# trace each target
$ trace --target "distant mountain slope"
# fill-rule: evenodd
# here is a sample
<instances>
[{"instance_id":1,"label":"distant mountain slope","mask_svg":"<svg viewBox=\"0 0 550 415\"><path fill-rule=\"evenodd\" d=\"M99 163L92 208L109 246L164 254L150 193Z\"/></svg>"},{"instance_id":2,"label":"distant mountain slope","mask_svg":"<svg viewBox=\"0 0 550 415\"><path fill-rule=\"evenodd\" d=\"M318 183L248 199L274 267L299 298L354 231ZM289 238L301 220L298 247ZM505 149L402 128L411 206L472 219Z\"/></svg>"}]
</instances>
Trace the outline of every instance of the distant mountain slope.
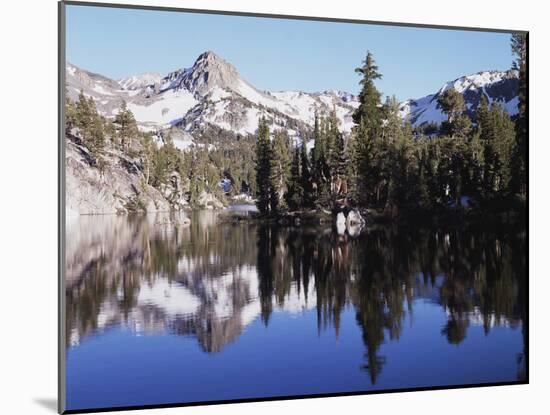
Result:
<instances>
[{"instance_id":1,"label":"distant mountain slope","mask_svg":"<svg viewBox=\"0 0 550 415\"><path fill-rule=\"evenodd\" d=\"M400 105L401 116L409 119L414 126L418 126L432 123L439 124L447 118L442 112L438 102L439 96L449 88L453 88L463 95L469 116L473 117L483 94L487 97L489 104L498 103L504 107L511 116L517 114L519 80L517 71L486 71L458 78L443 85L438 92L418 99L408 100Z\"/></svg>"},{"instance_id":2,"label":"distant mountain slope","mask_svg":"<svg viewBox=\"0 0 550 415\"><path fill-rule=\"evenodd\" d=\"M161 74L154 72L149 72L138 75L136 75L121 79L117 81L121 88L127 90L138 90L154 84L158 83L162 78Z\"/></svg>"},{"instance_id":3,"label":"distant mountain slope","mask_svg":"<svg viewBox=\"0 0 550 415\"><path fill-rule=\"evenodd\" d=\"M335 109L343 132L349 132L353 126L351 115L358 105L357 97L346 92L332 90L311 93L300 91L282 91L276 92L262 91L243 79L235 67L211 51L206 51L199 56L192 67L173 71L164 76L154 73L133 76L116 81L79 68L67 63L67 81L69 98L75 100L82 89L87 96L93 97L100 112L108 117L114 117L122 101L126 101L142 129L158 130L173 127L180 130L187 144L193 131L211 126L239 134L252 134L256 132L258 120L262 115L272 122L273 128L286 128L291 136L300 136L300 131L309 130L313 127L315 110L321 113ZM512 116L517 113L518 76L515 71L486 71L456 79L443 85L438 92L418 99L407 100L401 104L400 111L403 118L408 118L416 126L432 123L438 124L446 119L437 102L438 96L448 88L454 88L463 94L469 114L473 116L483 92L491 102L500 102Z\"/></svg>"},{"instance_id":4,"label":"distant mountain slope","mask_svg":"<svg viewBox=\"0 0 550 415\"><path fill-rule=\"evenodd\" d=\"M329 91L318 93L309 93L298 91L269 92L260 90L241 77L235 67L212 52L208 51L200 55L191 68L179 69L159 78L152 74L147 74L125 78L117 81L87 71L67 63L67 78L69 98L76 99L80 90L95 99L99 110L108 117L114 116L120 103L125 99L141 126L158 129L177 125L190 133L199 126L209 124L241 134L253 134L257 128L258 118L262 115L273 121L274 125L288 128L290 132L304 128L310 128L313 124L315 110L327 112L335 108L340 119L342 130L349 131L352 126L351 113L358 104L354 95L339 91Z\"/></svg>"}]
</instances>

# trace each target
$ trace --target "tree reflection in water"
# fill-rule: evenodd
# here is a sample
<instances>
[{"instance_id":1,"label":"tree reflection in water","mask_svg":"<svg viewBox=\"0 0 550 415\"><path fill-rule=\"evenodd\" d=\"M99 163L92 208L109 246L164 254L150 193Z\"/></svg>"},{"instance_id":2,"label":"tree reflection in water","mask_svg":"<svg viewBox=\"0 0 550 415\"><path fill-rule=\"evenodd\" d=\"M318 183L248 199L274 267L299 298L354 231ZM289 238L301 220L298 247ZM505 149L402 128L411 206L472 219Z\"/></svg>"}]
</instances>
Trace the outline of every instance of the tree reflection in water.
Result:
<instances>
[{"instance_id":1,"label":"tree reflection in water","mask_svg":"<svg viewBox=\"0 0 550 415\"><path fill-rule=\"evenodd\" d=\"M449 343L459 345L467 337L470 324L482 324L487 334L494 326L520 326L526 317L525 230L502 226L499 230L484 230L477 227L438 229L385 227L374 228L356 238L338 235L330 229L307 227L296 228L220 223L213 212L195 212L188 227L167 225L162 216L129 218L115 217L81 217L67 225L67 347L75 347L88 336L97 336L112 327L125 327L138 333L152 334L165 332L195 337L205 352L219 352L225 345L236 340L248 324L259 318L268 328L272 314L280 311L293 313L316 308L318 332L332 328L338 337L344 308L353 307L365 347L365 360L363 366L374 385L386 360L379 350L385 341L399 341L405 317L413 314L413 301L422 300L441 305L449 319L440 332ZM525 357L518 356L518 378L525 377Z\"/></svg>"}]
</instances>

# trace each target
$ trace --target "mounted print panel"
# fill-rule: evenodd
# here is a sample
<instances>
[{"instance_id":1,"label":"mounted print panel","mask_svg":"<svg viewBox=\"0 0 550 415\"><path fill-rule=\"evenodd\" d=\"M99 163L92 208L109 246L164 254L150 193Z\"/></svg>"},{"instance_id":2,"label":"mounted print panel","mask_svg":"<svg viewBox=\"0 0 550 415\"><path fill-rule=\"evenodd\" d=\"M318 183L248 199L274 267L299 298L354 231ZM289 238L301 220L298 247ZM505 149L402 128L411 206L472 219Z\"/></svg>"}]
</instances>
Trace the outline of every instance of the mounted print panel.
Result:
<instances>
[{"instance_id":1,"label":"mounted print panel","mask_svg":"<svg viewBox=\"0 0 550 415\"><path fill-rule=\"evenodd\" d=\"M519 384L528 382L527 165L527 32L419 26L398 24L65 2L60 4L60 137L61 171L60 412L79 412L489 385Z\"/></svg>"}]
</instances>

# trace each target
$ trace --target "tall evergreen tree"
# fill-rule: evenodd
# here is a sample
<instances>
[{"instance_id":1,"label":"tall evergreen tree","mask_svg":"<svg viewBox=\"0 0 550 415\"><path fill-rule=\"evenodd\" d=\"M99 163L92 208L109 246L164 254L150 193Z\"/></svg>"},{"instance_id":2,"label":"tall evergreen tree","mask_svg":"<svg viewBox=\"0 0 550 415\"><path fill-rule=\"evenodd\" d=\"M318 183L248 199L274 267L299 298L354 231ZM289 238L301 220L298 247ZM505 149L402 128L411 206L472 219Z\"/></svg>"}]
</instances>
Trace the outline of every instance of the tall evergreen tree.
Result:
<instances>
[{"instance_id":1,"label":"tall evergreen tree","mask_svg":"<svg viewBox=\"0 0 550 415\"><path fill-rule=\"evenodd\" d=\"M361 75L360 84L362 88L359 94L359 105L353 116L353 120L356 125L362 124L369 130L371 134L376 135L381 125L380 103L381 95L373 82L383 76L378 72L378 68L372 54L369 50L362 66L355 69L355 72Z\"/></svg>"},{"instance_id":2,"label":"tall evergreen tree","mask_svg":"<svg viewBox=\"0 0 550 415\"><path fill-rule=\"evenodd\" d=\"M300 169L301 167L300 176L301 186L303 190L304 194L302 202L303 207L313 207L314 198L312 181L311 164L308 155L307 143L306 136L302 136L302 140L300 150Z\"/></svg>"},{"instance_id":3,"label":"tall evergreen tree","mask_svg":"<svg viewBox=\"0 0 550 415\"><path fill-rule=\"evenodd\" d=\"M133 114L127 107L126 101L123 100L118 112L115 117L114 122L117 128L118 135L120 140L121 147L124 151L128 151L131 146L131 141L137 133L137 124L133 115Z\"/></svg>"},{"instance_id":4,"label":"tall evergreen tree","mask_svg":"<svg viewBox=\"0 0 550 415\"><path fill-rule=\"evenodd\" d=\"M415 180L415 172L417 168L417 164L413 147L413 134L411 125L407 122L404 126L399 113L399 104L396 97L388 98L384 107L386 118L384 129L383 141L386 148L386 167L381 169L384 179L387 184L387 189L385 199L385 210L393 215L397 215L401 208L407 207L417 201L418 195L417 184Z\"/></svg>"},{"instance_id":5,"label":"tall evergreen tree","mask_svg":"<svg viewBox=\"0 0 550 415\"><path fill-rule=\"evenodd\" d=\"M104 120L98 112L96 108L95 103L92 97L87 98L81 90L78 99L73 108L69 107L71 120L74 126L79 129L83 144L87 147L90 153L98 167L103 168L103 162L102 155L105 143L104 128Z\"/></svg>"},{"instance_id":6,"label":"tall evergreen tree","mask_svg":"<svg viewBox=\"0 0 550 415\"><path fill-rule=\"evenodd\" d=\"M528 138L527 133L527 96L528 92L527 87L527 34L522 34L518 33L512 35L511 42L512 53L517 57L513 64L512 68L518 71L519 75L518 108L518 114L515 127L516 135L516 148L513 159L513 167L516 172L512 184L513 190L524 194L526 193L527 177L527 169L526 165L527 159L527 142Z\"/></svg>"},{"instance_id":7,"label":"tall evergreen tree","mask_svg":"<svg viewBox=\"0 0 550 415\"><path fill-rule=\"evenodd\" d=\"M453 88L449 88L442 93L438 98L438 102L441 107L443 112L448 115L448 120L443 122L441 127L442 133L451 136L465 137L471 132L471 120L464 114L465 108L465 104L463 96Z\"/></svg>"},{"instance_id":8,"label":"tall evergreen tree","mask_svg":"<svg viewBox=\"0 0 550 415\"><path fill-rule=\"evenodd\" d=\"M90 96L89 101L89 106L91 114L90 125L87 132L88 136L89 145L91 150L93 154L97 159L101 158L103 150L105 145L104 128L104 123L102 118L97 111L94 100Z\"/></svg>"},{"instance_id":9,"label":"tall evergreen tree","mask_svg":"<svg viewBox=\"0 0 550 415\"><path fill-rule=\"evenodd\" d=\"M327 129L328 155L328 166L330 174L331 190L333 201L337 199L345 199L347 196L347 179L346 175L347 171L347 157L345 151L345 144L343 134L339 131L338 124L339 122L334 109L328 118Z\"/></svg>"},{"instance_id":10,"label":"tall evergreen tree","mask_svg":"<svg viewBox=\"0 0 550 415\"><path fill-rule=\"evenodd\" d=\"M314 145L312 153L312 173L313 203L319 208L324 208L328 206L330 197L330 180L327 161L328 155L328 147L326 131L326 122L324 117L320 117L317 111L315 115L314 134Z\"/></svg>"},{"instance_id":11,"label":"tall evergreen tree","mask_svg":"<svg viewBox=\"0 0 550 415\"><path fill-rule=\"evenodd\" d=\"M486 103L483 99L478 109L478 135L484 149L483 166L483 193L485 197L492 197L497 194L503 194L512 190L513 166L513 160L516 153L515 127L506 111L498 104L493 104L489 110Z\"/></svg>"},{"instance_id":12,"label":"tall evergreen tree","mask_svg":"<svg viewBox=\"0 0 550 415\"><path fill-rule=\"evenodd\" d=\"M356 124L350 149L353 159L354 168L350 172L352 183L352 196L359 204L368 205L372 203L374 199L379 199L379 167L377 163L381 158L377 156L380 149L379 139L383 122L380 98L382 96L375 86L374 81L382 76L379 72L371 52L369 51L362 67L356 68L355 72L362 76L360 82L362 88L359 97L360 104L353 116L354 123Z\"/></svg>"},{"instance_id":13,"label":"tall evergreen tree","mask_svg":"<svg viewBox=\"0 0 550 415\"><path fill-rule=\"evenodd\" d=\"M438 103L441 107L443 112L448 115L448 121L451 125L463 112L465 107L464 97L460 93L453 88L449 88L442 93L438 98Z\"/></svg>"},{"instance_id":14,"label":"tall evergreen tree","mask_svg":"<svg viewBox=\"0 0 550 415\"><path fill-rule=\"evenodd\" d=\"M296 210L300 208L304 205L304 189L302 183L302 158L300 149L296 147L293 151L293 155L290 170L290 175L288 181L288 190L285 196L288 206L292 210Z\"/></svg>"},{"instance_id":15,"label":"tall evergreen tree","mask_svg":"<svg viewBox=\"0 0 550 415\"><path fill-rule=\"evenodd\" d=\"M76 109L75 105L71 100L68 95L68 92L66 88L65 93L65 127L67 132L68 132L75 126L76 118Z\"/></svg>"},{"instance_id":16,"label":"tall evergreen tree","mask_svg":"<svg viewBox=\"0 0 550 415\"><path fill-rule=\"evenodd\" d=\"M269 213L270 209L270 187L271 165L272 152L271 148L269 127L266 120L263 116L259 121L258 134L256 145L256 186L257 206L260 213L265 214Z\"/></svg>"},{"instance_id":17,"label":"tall evergreen tree","mask_svg":"<svg viewBox=\"0 0 550 415\"><path fill-rule=\"evenodd\" d=\"M287 191L287 182L290 172L289 138L286 130L279 130L274 133L274 138L272 142L270 177L269 176L270 194L270 210L273 212L277 212L286 207L284 196Z\"/></svg>"},{"instance_id":18,"label":"tall evergreen tree","mask_svg":"<svg viewBox=\"0 0 550 415\"><path fill-rule=\"evenodd\" d=\"M87 128L91 123L92 113L91 115L91 110L89 106L89 102L81 89L75 107L75 126L83 130Z\"/></svg>"}]
</instances>

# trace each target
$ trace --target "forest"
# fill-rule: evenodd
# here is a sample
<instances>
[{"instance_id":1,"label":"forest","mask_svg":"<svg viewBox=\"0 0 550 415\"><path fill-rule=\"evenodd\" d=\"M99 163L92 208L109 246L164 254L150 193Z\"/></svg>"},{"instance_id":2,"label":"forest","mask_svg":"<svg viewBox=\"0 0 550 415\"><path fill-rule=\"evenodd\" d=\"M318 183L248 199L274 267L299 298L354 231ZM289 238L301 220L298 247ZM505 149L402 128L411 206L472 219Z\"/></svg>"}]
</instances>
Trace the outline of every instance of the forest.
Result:
<instances>
[{"instance_id":1,"label":"forest","mask_svg":"<svg viewBox=\"0 0 550 415\"><path fill-rule=\"evenodd\" d=\"M265 119L261 119L256 146L256 185L259 211L267 215L296 210L320 208L333 211L345 206L372 209L393 218L417 211L433 212L443 209L459 209L466 206L482 211L509 210L521 208L525 201L527 180L526 151L527 146L525 37L516 34L512 38L512 50L517 58L512 67L520 72L519 115L513 120L497 101L490 105L483 93L474 120L468 118L463 96L451 87L438 97L438 103L447 118L439 128L414 129L408 121L400 118L398 101L390 96L382 103L381 93L376 88L375 81L382 77L372 54L368 52L362 66L356 69L361 78L360 105L353 115L355 127L347 138L340 132L335 112L316 115L313 136L313 149L308 153L305 138L300 146L292 148L284 131L275 131L272 139Z\"/></svg>"},{"instance_id":2,"label":"forest","mask_svg":"<svg viewBox=\"0 0 550 415\"><path fill-rule=\"evenodd\" d=\"M300 142L290 139L286 131L272 126L262 116L256 135L239 135L206 126L194 133L194 145L181 152L172 141L170 132L141 132L132 113L123 101L115 119L107 119L98 113L93 98L87 98L82 91L76 101L66 100L66 127L68 132L77 129L79 142L89 150L91 165L101 171L106 167L103 155L109 150L115 149L137 160L145 183L159 189L178 181L186 192L190 206L194 207L201 192L209 192L227 204L231 198L241 195L254 197L261 216L274 216L297 211L337 211L347 208L366 209L391 218L400 217L421 211L431 214L438 211L469 209L484 212L523 210L526 201L527 187L527 114L526 41L524 35L513 35L511 41L512 50L516 58L512 67L519 72L519 114L513 118L496 102L490 105L483 94L474 118L467 116L463 96L452 88L440 95L438 102L448 119L439 126L412 127L409 121L401 119L398 101L392 96L384 99L374 83L382 77L372 53L368 52L361 66L355 69L360 78L359 106L353 114L354 127L349 135L341 133L335 112L324 113L316 112L313 130L300 132ZM221 186L222 179L232 184L228 189Z\"/></svg>"}]
</instances>

